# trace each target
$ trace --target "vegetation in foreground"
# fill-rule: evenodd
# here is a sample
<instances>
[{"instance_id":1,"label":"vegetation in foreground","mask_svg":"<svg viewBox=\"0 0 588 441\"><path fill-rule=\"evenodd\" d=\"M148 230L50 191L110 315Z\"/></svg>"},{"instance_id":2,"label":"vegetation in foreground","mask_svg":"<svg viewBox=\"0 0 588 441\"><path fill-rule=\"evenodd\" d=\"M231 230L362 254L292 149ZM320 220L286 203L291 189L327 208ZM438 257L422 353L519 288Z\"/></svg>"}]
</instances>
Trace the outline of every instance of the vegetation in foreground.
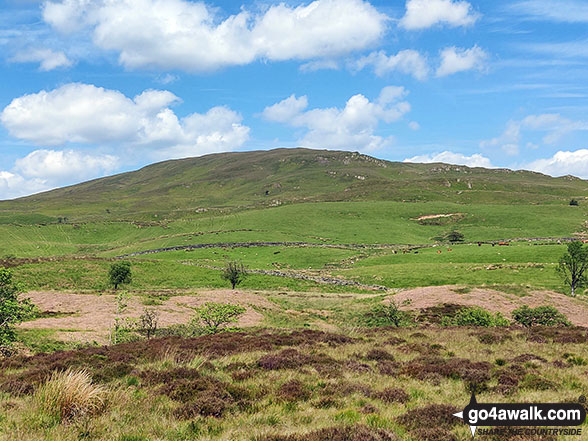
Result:
<instances>
[{"instance_id":1,"label":"vegetation in foreground","mask_svg":"<svg viewBox=\"0 0 588 441\"><path fill-rule=\"evenodd\" d=\"M360 440L365 441L400 440L424 441L472 439L468 427L450 415L467 404L471 389L476 389L479 402L552 402L575 401L587 391L588 337L586 329L533 326L529 328L432 327L420 328L376 328L341 334L306 330L289 332L268 330L215 334L189 339L173 337L145 340L127 344L13 358L1 361L0 391L1 422L0 439L61 440L97 439L118 441L139 440L254 440L265 441ZM524 437L516 439L554 439Z\"/></svg>"}]
</instances>

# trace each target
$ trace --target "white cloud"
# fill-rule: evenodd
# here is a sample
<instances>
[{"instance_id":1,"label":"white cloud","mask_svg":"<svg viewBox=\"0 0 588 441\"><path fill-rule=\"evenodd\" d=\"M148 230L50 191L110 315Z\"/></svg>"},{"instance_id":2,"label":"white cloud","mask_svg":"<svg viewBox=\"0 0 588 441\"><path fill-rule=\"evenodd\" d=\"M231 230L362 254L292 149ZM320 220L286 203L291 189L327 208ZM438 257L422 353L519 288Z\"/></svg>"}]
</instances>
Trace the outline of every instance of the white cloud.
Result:
<instances>
[{"instance_id":1,"label":"white cloud","mask_svg":"<svg viewBox=\"0 0 588 441\"><path fill-rule=\"evenodd\" d=\"M421 163L444 163L469 166L470 167L476 167L493 168L493 166L488 158L485 157L480 154L474 154L470 156L467 156L460 153L456 153L448 151L445 151L440 153L415 156L411 158L407 158L402 162Z\"/></svg>"},{"instance_id":2,"label":"white cloud","mask_svg":"<svg viewBox=\"0 0 588 441\"><path fill-rule=\"evenodd\" d=\"M420 129L420 125L419 123L415 121L412 121L408 123L409 128L414 131L416 131Z\"/></svg>"},{"instance_id":3,"label":"white cloud","mask_svg":"<svg viewBox=\"0 0 588 441\"><path fill-rule=\"evenodd\" d=\"M372 102L360 93L349 98L343 109L335 108L319 108L307 110L308 102L306 95L298 98L294 95L264 109L263 116L269 120L307 129L303 137L299 141L302 146L338 149L356 149L366 151L370 151L389 146L393 141L393 137L382 137L375 134L380 122L390 123L399 120L405 114L410 111L410 104L403 100L408 93L404 88L390 86L383 88L378 98Z\"/></svg>"},{"instance_id":4,"label":"white cloud","mask_svg":"<svg viewBox=\"0 0 588 441\"><path fill-rule=\"evenodd\" d=\"M436 76L440 77L474 69L481 71L485 68L485 63L489 55L482 49L476 45L469 49L450 47L443 49L440 54L441 58L441 63L436 72Z\"/></svg>"},{"instance_id":5,"label":"white cloud","mask_svg":"<svg viewBox=\"0 0 588 441\"><path fill-rule=\"evenodd\" d=\"M481 15L474 11L470 3L463 1L441 0L407 0L406 5L406 12L399 25L409 30L416 30L428 28L438 24L445 24L452 27L467 26L474 24Z\"/></svg>"},{"instance_id":6,"label":"white cloud","mask_svg":"<svg viewBox=\"0 0 588 441\"><path fill-rule=\"evenodd\" d=\"M542 139L544 144L552 145L558 142L562 137L571 132L581 130L588 130L588 122L570 120L556 113L529 115L520 120L511 120L507 122L505 130L500 136L480 142L480 147L485 148L490 148L497 147L502 149L506 154L515 155L519 153L520 143L523 137L523 131L546 132ZM526 146L531 149L535 149L539 146L531 142L527 142Z\"/></svg>"},{"instance_id":7,"label":"white cloud","mask_svg":"<svg viewBox=\"0 0 588 441\"><path fill-rule=\"evenodd\" d=\"M550 158L536 160L526 165L524 168L554 176L572 175L586 179L588 178L588 149L581 149L574 151L559 151Z\"/></svg>"},{"instance_id":8,"label":"white cloud","mask_svg":"<svg viewBox=\"0 0 588 441\"><path fill-rule=\"evenodd\" d=\"M49 71L54 69L71 67L73 63L65 54L63 51L54 51L50 49L28 49L17 53L17 54L10 59L10 61L20 63L40 63L39 69L42 71Z\"/></svg>"},{"instance_id":9,"label":"white cloud","mask_svg":"<svg viewBox=\"0 0 588 441\"><path fill-rule=\"evenodd\" d=\"M377 76L382 76L393 71L398 71L410 75L419 80L424 80L427 76L429 72L429 68L426 59L418 51L412 50L403 50L394 55L387 56L384 51L373 52L368 55L357 60L352 66L353 69L361 70L368 66L372 66Z\"/></svg>"},{"instance_id":10,"label":"white cloud","mask_svg":"<svg viewBox=\"0 0 588 441\"><path fill-rule=\"evenodd\" d=\"M43 149L34 151L23 158L16 160L14 171L28 178L37 178L49 182L61 182L68 179L77 181L109 173L115 170L118 166L118 160L115 156L109 155L103 155L87 154L72 150L68 150L60 151Z\"/></svg>"},{"instance_id":11,"label":"white cloud","mask_svg":"<svg viewBox=\"0 0 588 441\"><path fill-rule=\"evenodd\" d=\"M43 11L44 20L59 31L66 33L81 31L91 33L94 43L101 48L118 52L120 63L129 68L181 69L192 72L209 71L227 66L247 64L260 59L275 61L297 59L332 58L371 46L383 36L388 18L376 10L369 2L362 0L317 0L307 5L291 7L283 3L271 6L263 12L251 13L243 8L240 13L219 20L218 10L200 2L196 3L184 0L123 0L119 1L99 0L64 0L46 2Z\"/></svg>"},{"instance_id":12,"label":"white cloud","mask_svg":"<svg viewBox=\"0 0 588 441\"><path fill-rule=\"evenodd\" d=\"M553 0L524 0L510 3L504 8L509 12L517 13L528 17L532 19L571 23L584 23L588 22L588 4L582 0L558 0L555 8Z\"/></svg>"},{"instance_id":13,"label":"white cloud","mask_svg":"<svg viewBox=\"0 0 588 441\"><path fill-rule=\"evenodd\" d=\"M329 59L325 59L323 60L318 60L309 62L301 65L299 69L304 73L313 72L319 70L335 70L339 69L339 64L337 61Z\"/></svg>"},{"instance_id":14,"label":"white cloud","mask_svg":"<svg viewBox=\"0 0 588 441\"><path fill-rule=\"evenodd\" d=\"M168 157L193 156L214 152L232 150L240 146L249 138L249 128L241 124L242 117L227 107L214 107L204 114L195 113L180 119L169 107L180 99L169 91L147 90L132 99L117 91L79 83L71 83L48 92L43 91L14 99L0 114L0 120L12 136L43 146L50 146L74 143L120 145L158 149L153 155L158 158Z\"/></svg>"},{"instance_id":15,"label":"white cloud","mask_svg":"<svg viewBox=\"0 0 588 441\"><path fill-rule=\"evenodd\" d=\"M0 171L0 199L12 198L52 189L58 187L105 175L112 172L118 168L118 158L112 155L92 154L84 153L72 150L57 151L53 150L36 150L24 157L17 160L12 171Z\"/></svg>"},{"instance_id":16,"label":"white cloud","mask_svg":"<svg viewBox=\"0 0 588 441\"><path fill-rule=\"evenodd\" d=\"M42 191L46 189L44 183L36 179L28 180L17 174L6 171L0 171L0 200L9 199L18 197Z\"/></svg>"}]
</instances>

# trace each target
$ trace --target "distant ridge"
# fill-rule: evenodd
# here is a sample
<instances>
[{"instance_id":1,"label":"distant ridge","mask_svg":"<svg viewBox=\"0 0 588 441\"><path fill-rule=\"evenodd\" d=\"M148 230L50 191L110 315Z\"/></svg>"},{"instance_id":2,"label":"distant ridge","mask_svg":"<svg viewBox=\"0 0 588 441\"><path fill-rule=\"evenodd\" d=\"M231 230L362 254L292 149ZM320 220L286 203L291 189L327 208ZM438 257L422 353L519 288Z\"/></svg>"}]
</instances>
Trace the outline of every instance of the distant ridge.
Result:
<instances>
[{"instance_id":1,"label":"distant ridge","mask_svg":"<svg viewBox=\"0 0 588 441\"><path fill-rule=\"evenodd\" d=\"M70 220L99 219L103 220L170 218L188 217L211 211L234 212L244 209L269 207L293 203L333 201L387 200L408 202L445 201L458 203L565 204L573 197L581 199L588 195L588 181L568 176L555 178L535 172L477 168L439 163L421 164L385 161L355 152L295 148L283 149L264 151L222 153L156 163L134 171L94 180L10 201L0 202L0 214L31 213L53 217L66 217Z\"/></svg>"}]
</instances>

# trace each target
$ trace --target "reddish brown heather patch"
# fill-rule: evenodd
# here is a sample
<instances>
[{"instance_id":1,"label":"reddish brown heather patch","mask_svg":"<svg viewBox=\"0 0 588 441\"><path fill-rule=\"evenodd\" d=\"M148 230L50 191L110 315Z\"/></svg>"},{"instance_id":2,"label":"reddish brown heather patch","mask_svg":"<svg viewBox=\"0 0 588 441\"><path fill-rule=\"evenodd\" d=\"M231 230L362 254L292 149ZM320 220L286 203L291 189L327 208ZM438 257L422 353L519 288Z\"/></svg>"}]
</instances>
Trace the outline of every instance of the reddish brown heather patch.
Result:
<instances>
[{"instance_id":1,"label":"reddish brown heather patch","mask_svg":"<svg viewBox=\"0 0 588 441\"><path fill-rule=\"evenodd\" d=\"M353 360L349 360L344 363L344 368L353 372L364 373L371 372L373 371L372 367L367 364L358 362L359 361Z\"/></svg>"},{"instance_id":2,"label":"reddish brown heather patch","mask_svg":"<svg viewBox=\"0 0 588 441\"><path fill-rule=\"evenodd\" d=\"M394 336L393 336L389 338L383 341L385 342L383 343L394 346L406 342L406 340L402 338Z\"/></svg>"},{"instance_id":3,"label":"reddish brown heather patch","mask_svg":"<svg viewBox=\"0 0 588 441\"><path fill-rule=\"evenodd\" d=\"M377 366L379 372L383 375L396 376L400 374L402 369L402 364L398 362L388 361L380 361Z\"/></svg>"},{"instance_id":4,"label":"reddish brown heather patch","mask_svg":"<svg viewBox=\"0 0 588 441\"><path fill-rule=\"evenodd\" d=\"M175 416L180 419L191 419L199 415L204 416L210 416L218 418L223 416L223 415L232 404L226 398L222 398L212 395L203 395L195 400L179 407L174 413Z\"/></svg>"},{"instance_id":5,"label":"reddish brown heather patch","mask_svg":"<svg viewBox=\"0 0 588 441\"><path fill-rule=\"evenodd\" d=\"M496 387L495 385L494 391L504 395L509 395L517 391L519 383L521 378L511 372L504 371L498 375L498 383Z\"/></svg>"},{"instance_id":6,"label":"reddish brown heather patch","mask_svg":"<svg viewBox=\"0 0 588 441\"><path fill-rule=\"evenodd\" d=\"M370 404L366 404L360 409L360 413L365 414L374 414L379 413L379 410L374 406Z\"/></svg>"},{"instance_id":7,"label":"reddish brown heather patch","mask_svg":"<svg viewBox=\"0 0 588 441\"><path fill-rule=\"evenodd\" d=\"M372 395L373 397L381 400L387 403L405 403L410 400L410 396L403 389L399 388L387 388L383 390L376 392Z\"/></svg>"},{"instance_id":8,"label":"reddish brown heather patch","mask_svg":"<svg viewBox=\"0 0 588 441\"><path fill-rule=\"evenodd\" d=\"M276 393L276 397L281 400L286 401L293 401L306 400L310 397L310 393L307 387L303 383L298 380L292 380L288 382L283 384L277 389Z\"/></svg>"},{"instance_id":9,"label":"reddish brown heather patch","mask_svg":"<svg viewBox=\"0 0 588 441\"><path fill-rule=\"evenodd\" d=\"M567 328L545 327L541 327L534 327L527 331L526 337L527 341L542 343L546 343L550 341L557 343L588 343L588 332L586 328L577 327Z\"/></svg>"},{"instance_id":10,"label":"reddish brown heather patch","mask_svg":"<svg viewBox=\"0 0 588 441\"><path fill-rule=\"evenodd\" d=\"M369 351L368 351L366 355L365 354L365 359L373 361L384 360L388 360L392 361L394 360L394 356L388 352L384 350L380 349L373 349Z\"/></svg>"},{"instance_id":11,"label":"reddish brown heather patch","mask_svg":"<svg viewBox=\"0 0 588 441\"><path fill-rule=\"evenodd\" d=\"M453 441L457 439L451 431L454 427L463 423L453 415L461 410L454 406L441 404L433 404L425 407L413 409L404 414L398 418L398 422L409 430L414 439L421 441Z\"/></svg>"},{"instance_id":12,"label":"reddish brown heather patch","mask_svg":"<svg viewBox=\"0 0 588 441\"><path fill-rule=\"evenodd\" d=\"M187 362L198 356L216 357L259 350L269 351L287 346L310 347L322 344L336 346L350 343L355 340L344 335L308 330L290 332L260 331L256 332L224 333L193 338L169 337L146 340L111 346L93 347L72 351L66 351L30 356L18 356L0 361L0 369L24 369L24 371L6 376L0 379L0 389L9 393L20 394L31 393L38 384L44 381L56 370L65 370L72 367L77 368L88 369L97 382L107 382L128 374L138 364L148 361L158 360L170 353L174 355L177 362ZM327 365L331 361L326 357L315 357L311 359L313 366Z\"/></svg>"},{"instance_id":13,"label":"reddish brown heather patch","mask_svg":"<svg viewBox=\"0 0 588 441\"><path fill-rule=\"evenodd\" d=\"M521 354L513 358L512 361L518 363L523 363L531 361L538 361L544 363L548 361L542 357L538 356L534 354L524 353L526 354Z\"/></svg>"},{"instance_id":14,"label":"reddish brown heather patch","mask_svg":"<svg viewBox=\"0 0 588 441\"><path fill-rule=\"evenodd\" d=\"M446 303L420 309L418 313L418 323L426 323L440 325L444 317L454 317L465 306L452 303Z\"/></svg>"},{"instance_id":15,"label":"reddish brown heather patch","mask_svg":"<svg viewBox=\"0 0 588 441\"><path fill-rule=\"evenodd\" d=\"M477 386L477 390L481 390L487 381L491 379L490 372L492 365L487 362L473 362L468 359L461 359L457 358L447 359L433 356L431 357L420 357L403 364L402 374L421 380L434 380L439 377L443 377L464 380L469 387L473 386Z\"/></svg>"},{"instance_id":16,"label":"reddish brown heather patch","mask_svg":"<svg viewBox=\"0 0 588 441\"><path fill-rule=\"evenodd\" d=\"M322 409L335 408L336 408L340 407L341 403L338 401L330 397L322 397L312 405L316 408Z\"/></svg>"},{"instance_id":17,"label":"reddish brown heather patch","mask_svg":"<svg viewBox=\"0 0 588 441\"><path fill-rule=\"evenodd\" d=\"M267 370L292 369L298 369L302 366L312 366L320 372L330 372L333 368L337 368L340 364L338 361L323 353L311 354L309 355L303 354L294 349L285 349L279 352L267 354L261 357L258 361L258 366Z\"/></svg>"},{"instance_id":18,"label":"reddish brown heather patch","mask_svg":"<svg viewBox=\"0 0 588 441\"><path fill-rule=\"evenodd\" d=\"M346 382L347 381L342 381L334 383L327 383L323 389L321 390L321 394L328 397L343 397L348 396L354 394L360 394L366 397L371 397L374 393L373 389L369 386L363 384Z\"/></svg>"},{"instance_id":19,"label":"reddish brown heather patch","mask_svg":"<svg viewBox=\"0 0 588 441\"><path fill-rule=\"evenodd\" d=\"M360 425L347 426L327 428L303 434L277 435L268 435L260 438L256 441L348 441L396 441L400 439L394 433L381 429L375 429Z\"/></svg>"},{"instance_id":20,"label":"reddish brown heather patch","mask_svg":"<svg viewBox=\"0 0 588 441\"><path fill-rule=\"evenodd\" d=\"M471 333L470 335L474 336L483 344L496 344L503 343L506 341L511 341L512 337L509 332L508 328L504 330L487 330L476 332Z\"/></svg>"}]
</instances>

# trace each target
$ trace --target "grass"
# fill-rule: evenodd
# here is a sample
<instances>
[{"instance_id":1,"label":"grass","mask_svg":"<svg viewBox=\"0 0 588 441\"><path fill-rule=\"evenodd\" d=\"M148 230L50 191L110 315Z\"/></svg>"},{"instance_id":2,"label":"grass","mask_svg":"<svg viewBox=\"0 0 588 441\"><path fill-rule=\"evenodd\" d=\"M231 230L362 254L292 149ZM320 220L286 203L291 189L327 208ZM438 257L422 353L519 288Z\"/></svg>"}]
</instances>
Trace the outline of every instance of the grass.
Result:
<instances>
[{"instance_id":1,"label":"grass","mask_svg":"<svg viewBox=\"0 0 588 441\"><path fill-rule=\"evenodd\" d=\"M51 376L36 392L33 399L40 412L54 418L60 423L82 418L88 415L99 412L105 404L106 389L102 386L92 384L92 379L88 371L67 369L65 372L54 371Z\"/></svg>"},{"instance_id":2,"label":"grass","mask_svg":"<svg viewBox=\"0 0 588 441\"><path fill-rule=\"evenodd\" d=\"M379 440L385 433L403 440L454 439L460 441L471 439L469 428L450 415L453 409L461 410L469 400L468 385L473 381L479 388L478 402L544 402L573 401L588 388L584 366L567 360L588 358L585 331L570 329L566 331L501 329L492 330L499 338L481 343L481 335L490 331L468 328L403 328L356 331L347 335L299 331L290 334L276 331L201 337L195 340L154 340L112 347L107 350L92 349L4 362L0 388L4 391L0 403L6 411L0 439L73 440L82 436L105 440L137 439L280 440L288 434L305 441L314 440L312 432L339 433L349 427L365 431L365 439ZM98 386L106 389L111 398L103 409L91 418L78 418L67 424L45 419L35 403L36 390L42 390L55 366L87 369ZM424 420L437 429L430 432L420 431ZM30 392L20 393L27 385L32 385Z\"/></svg>"}]
</instances>

